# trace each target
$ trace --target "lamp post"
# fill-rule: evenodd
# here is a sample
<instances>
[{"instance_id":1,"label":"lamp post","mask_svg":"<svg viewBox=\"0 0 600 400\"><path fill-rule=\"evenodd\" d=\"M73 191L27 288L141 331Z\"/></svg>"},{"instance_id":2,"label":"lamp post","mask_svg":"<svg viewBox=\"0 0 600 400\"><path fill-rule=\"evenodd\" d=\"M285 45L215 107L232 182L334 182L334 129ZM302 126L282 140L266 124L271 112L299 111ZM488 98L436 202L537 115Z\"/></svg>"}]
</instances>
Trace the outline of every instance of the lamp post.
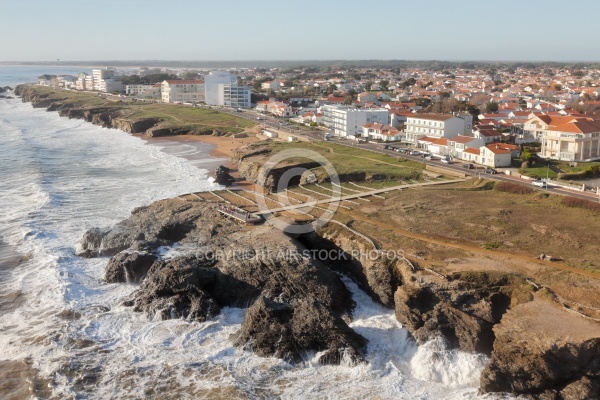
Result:
<instances>
[{"instance_id":1,"label":"lamp post","mask_svg":"<svg viewBox=\"0 0 600 400\"><path fill-rule=\"evenodd\" d=\"M547 168L547 175L545 188L547 192L548 191L548 187L549 173L549 163L548 161Z\"/></svg>"}]
</instances>

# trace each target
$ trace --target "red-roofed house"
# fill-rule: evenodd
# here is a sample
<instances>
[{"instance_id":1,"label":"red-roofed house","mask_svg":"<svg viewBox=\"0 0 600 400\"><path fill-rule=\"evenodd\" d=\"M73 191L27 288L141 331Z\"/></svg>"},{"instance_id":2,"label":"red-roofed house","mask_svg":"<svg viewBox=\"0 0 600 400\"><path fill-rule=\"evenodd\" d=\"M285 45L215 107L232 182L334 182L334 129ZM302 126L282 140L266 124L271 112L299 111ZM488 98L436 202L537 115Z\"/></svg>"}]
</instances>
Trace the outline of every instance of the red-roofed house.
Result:
<instances>
[{"instance_id":1,"label":"red-roofed house","mask_svg":"<svg viewBox=\"0 0 600 400\"><path fill-rule=\"evenodd\" d=\"M553 117L545 126L542 130L541 139L541 147L540 156L542 157L562 160L567 161L588 161L600 159L600 119L569 116L571 117ZM542 116L541 119L548 116Z\"/></svg>"},{"instance_id":2,"label":"red-roofed house","mask_svg":"<svg viewBox=\"0 0 600 400\"><path fill-rule=\"evenodd\" d=\"M502 133L496 130L492 129L476 129L472 131L475 138L482 139L485 144L491 143L494 142L500 142L503 137Z\"/></svg>"},{"instance_id":3,"label":"red-roofed house","mask_svg":"<svg viewBox=\"0 0 600 400\"><path fill-rule=\"evenodd\" d=\"M367 137L371 139L381 140L385 142L390 141L397 141L401 140L401 136L400 132L395 128L391 126L385 125L378 123L373 123L371 124L363 125L363 137Z\"/></svg>"}]
</instances>

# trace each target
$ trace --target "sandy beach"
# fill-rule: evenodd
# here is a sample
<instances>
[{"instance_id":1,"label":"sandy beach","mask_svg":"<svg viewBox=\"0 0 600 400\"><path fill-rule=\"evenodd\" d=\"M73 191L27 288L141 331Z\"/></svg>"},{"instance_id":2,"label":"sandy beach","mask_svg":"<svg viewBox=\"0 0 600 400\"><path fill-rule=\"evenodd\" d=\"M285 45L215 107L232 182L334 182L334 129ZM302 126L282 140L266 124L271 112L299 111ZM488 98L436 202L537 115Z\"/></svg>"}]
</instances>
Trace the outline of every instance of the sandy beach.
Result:
<instances>
[{"instance_id":1,"label":"sandy beach","mask_svg":"<svg viewBox=\"0 0 600 400\"><path fill-rule=\"evenodd\" d=\"M234 138L226 136L198 135L182 135L161 137L157 139L176 142L181 143L200 142L206 144L211 145L210 155L215 159L215 169L219 165L223 165L231 169L230 175L237 179L233 187L242 187L250 190L254 190L254 185L244 180L237 170L236 165L231 162L230 157L231 151L249 144L261 140L253 134L249 132L249 136L244 138ZM146 140L152 141L156 139L142 135L141 137ZM214 169L211 168L209 175L214 176ZM216 160L221 158L221 162Z\"/></svg>"}]
</instances>

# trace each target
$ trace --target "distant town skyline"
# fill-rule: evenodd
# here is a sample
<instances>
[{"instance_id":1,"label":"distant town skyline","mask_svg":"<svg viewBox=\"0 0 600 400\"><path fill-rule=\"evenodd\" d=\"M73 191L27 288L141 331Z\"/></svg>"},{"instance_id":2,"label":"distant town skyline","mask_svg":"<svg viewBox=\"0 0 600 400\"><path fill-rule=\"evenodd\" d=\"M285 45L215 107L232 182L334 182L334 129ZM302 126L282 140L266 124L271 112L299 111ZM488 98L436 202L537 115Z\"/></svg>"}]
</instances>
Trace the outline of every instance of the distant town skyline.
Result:
<instances>
[{"instance_id":1,"label":"distant town skyline","mask_svg":"<svg viewBox=\"0 0 600 400\"><path fill-rule=\"evenodd\" d=\"M318 2L313 0L287 2L267 0L257 3L235 0L208 4L186 0L159 1L155 0L106 0L100 3L69 0L15 2L10 0L0 0L3 18L0 34L4 39L0 55L0 62L18 61L177 60L221 61L226 60L344 60L379 59L470 61L600 61L600 46L595 29L600 3L590 0L581 1L568 5L560 1L527 2L507 0L498 5L465 0L452 1L428 0L408 3L386 0L373 3L355 0Z\"/></svg>"}]
</instances>

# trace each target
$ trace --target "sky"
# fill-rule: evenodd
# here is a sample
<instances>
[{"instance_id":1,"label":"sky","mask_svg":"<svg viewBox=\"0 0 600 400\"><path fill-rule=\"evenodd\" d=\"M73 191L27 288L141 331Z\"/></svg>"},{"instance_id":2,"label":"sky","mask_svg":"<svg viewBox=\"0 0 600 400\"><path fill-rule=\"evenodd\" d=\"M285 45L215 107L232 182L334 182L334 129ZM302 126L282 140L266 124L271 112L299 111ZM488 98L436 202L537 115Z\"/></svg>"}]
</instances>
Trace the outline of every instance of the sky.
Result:
<instances>
[{"instance_id":1,"label":"sky","mask_svg":"<svg viewBox=\"0 0 600 400\"><path fill-rule=\"evenodd\" d=\"M499 2L463 0L372 0L368 1L348 0L293 1L287 0L212 0L0 0L0 62L20 61L183 60L208 61L239 60L362 60L371 59L476 61L600 61L600 42L597 29L600 0L581 0L573 2L550 0L506 0Z\"/></svg>"}]
</instances>

